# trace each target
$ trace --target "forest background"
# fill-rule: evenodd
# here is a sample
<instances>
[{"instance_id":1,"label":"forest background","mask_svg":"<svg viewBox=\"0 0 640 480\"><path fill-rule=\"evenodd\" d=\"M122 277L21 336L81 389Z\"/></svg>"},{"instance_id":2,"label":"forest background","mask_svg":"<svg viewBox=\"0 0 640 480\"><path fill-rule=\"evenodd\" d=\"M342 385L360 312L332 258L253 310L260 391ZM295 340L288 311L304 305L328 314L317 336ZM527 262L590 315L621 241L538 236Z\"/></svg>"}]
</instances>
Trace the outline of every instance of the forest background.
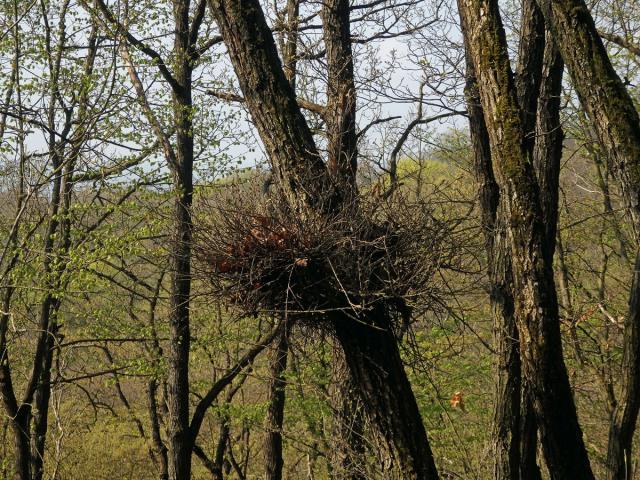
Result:
<instances>
[{"instance_id":1,"label":"forest background","mask_svg":"<svg viewBox=\"0 0 640 480\"><path fill-rule=\"evenodd\" d=\"M3 0L0 4L0 197L0 479L249 479L436 478L424 459L432 456L441 478L569 478L547 442L546 410L527 395L536 374L517 338L527 331L518 322L504 326L506 289L516 298L515 316L524 315L517 296L525 270L510 269L496 245L518 238L515 222L500 226L500 212L520 208L495 203L491 229L487 219L487 175L483 176L474 111L490 97L482 68L512 68L525 131L521 143L555 158L556 184L545 181L545 163L534 162L547 237L542 249L560 310L551 322L559 327L570 392L550 386L563 401L574 402L590 469L597 478L633 478L640 456L625 446L616 461L616 441L635 434L635 417L630 434L615 433L639 368L630 352L640 328L631 328L637 240L634 191L625 181L624 166L600 132L603 122L562 47L549 51L560 35L542 20L545 2L418 0L249 1ZM640 3L634 0L592 0L587 8L620 82L636 109L640 98ZM474 8L504 25L504 36L496 35L497 57L483 65L482 22L474 24ZM345 323L347 318L388 332L390 337L367 339L381 358L351 338L369 338ZM495 168L503 197L522 198L508 190L510 170ZM541 100L556 104L557 125L545 126ZM538 90L527 90L527 71L539 56ZM487 121L494 163L503 161L496 149L499 127ZM531 454L536 477L506 471L525 462ZM409 438L417 417L424 424L429 442ZM381 305L389 323L371 326L367 316ZM514 459L511 455L514 431L522 432ZM555 206L547 210L545 192L555 192ZM598 76L589 77L597 101ZM458 9L468 15L464 33Z\"/></svg>"}]
</instances>

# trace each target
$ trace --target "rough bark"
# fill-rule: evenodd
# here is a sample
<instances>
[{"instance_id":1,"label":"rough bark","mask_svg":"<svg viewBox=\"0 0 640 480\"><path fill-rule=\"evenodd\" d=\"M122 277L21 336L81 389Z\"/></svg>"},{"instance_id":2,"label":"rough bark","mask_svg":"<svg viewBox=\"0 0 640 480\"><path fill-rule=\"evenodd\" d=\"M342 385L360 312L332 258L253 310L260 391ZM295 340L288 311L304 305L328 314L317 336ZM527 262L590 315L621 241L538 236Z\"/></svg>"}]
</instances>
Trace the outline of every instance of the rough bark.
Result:
<instances>
[{"instance_id":1,"label":"rough bark","mask_svg":"<svg viewBox=\"0 0 640 480\"><path fill-rule=\"evenodd\" d=\"M493 170L489 140L479 96L474 65L467 54L466 86L465 90L471 138L474 154L474 169L479 188L479 198L487 258L491 306L494 326L494 347L497 351L495 395L493 416L492 449L494 456L494 479L499 480L515 480L519 479L520 451L520 411L521 371L517 329L514 316L510 251L506 236L505 209L500 207L500 194Z\"/></svg>"},{"instance_id":2,"label":"rough bark","mask_svg":"<svg viewBox=\"0 0 640 480\"><path fill-rule=\"evenodd\" d=\"M516 75L516 89L521 112L521 118L524 135L524 150L532 158L539 185L540 201L544 220L545 236L543 247L546 261L552 266L554 256L558 213L559 178L563 136L560 124L560 97L562 84L563 66L562 60L550 34L545 27L543 15L534 0L525 0L523 4L523 17ZM523 379L521 406L521 442L520 477L524 480L537 480L542 477L537 462L538 433L529 384Z\"/></svg>"},{"instance_id":3,"label":"rough bark","mask_svg":"<svg viewBox=\"0 0 640 480\"><path fill-rule=\"evenodd\" d=\"M288 347L288 338L289 332L287 328L283 328L276 342L270 370L271 380L269 388L269 403L266 420L266 431L264 444L265 480L281 480L284 462L283 457L283 441L282 434L284 415L286 381L284 375L287 367Z\"/></svg>"},{"instance_id":4,"label":"rough bark","mask_svg":"<svg viewBox=\"0 0 640 480\"><path fill-rule=\"evenodd\" d=\"M430 480L439 478L436 467L416 401L404 369L398 346L391 328L391 324L383 307L376 307L360 323L347 317L339 317L334 322L336 336L342 347L352 380L363 402L364 407L372 423L377 429L402 479L409 480Z\"/></svg>"},{"instance_id":5,"label":"rough bark","mask_svg":"<svg viewBox=\"0 0 640 480\"><path fill-rule=\"evenodd\" d=\"M331 175L339 182L344 182L343 189L355 189L355 178L357 167L356 106L356 91L355 87L350 26L350 9L349 0L329 0L323 4L322 15L328 74L327 87L327 102L325 118L327 126L328 150L328 168Z\"/></svg>"},{"instance_id":6,"label":"rough bark","mask_svg":"<svg viewBox=\"0 0 640 480\"><path fill-rule=\"evenodd\" d=\"M272 34L267 24L261 7L256 0L209 0L210 7L226 46L248 108L270 159L278 183L291 203L299 209L307 206L329 208L330 186L328 174L314 142L313 136L298 106L294 92L284 73Z\"/></svg>"},{"instance_id":7,"label":"rough bark","mask_svg":"<svg viewBox=\"0 0 640 480\"><path fill-rule=\"evenodd\" d=\"M580 0L553 1L547 0L537 0L570 74L575 88L584 107L592 123L600 143L612 162L616 174L621 185L638 235L638 227L640 220L640 119L630 96L609 60L606 50L596 30L594 22L584 1Z\"/></svg>"},{"instance_id":8,"label":"rough bark","mask_svg":"<svg viewBox=\"0 0 640 480\"><path fill-rule=\"evenodd\" d=\"M584 0L568 0L564 1L538 0L548 26L552 32L582 104L592 123L600 144L613 164L615 174L621 186L629 213L632 219L636 240L640 240L640 119L629 94L613 67ZM619 403L615 410L610 429L607 464L609 479L632 479L631 462L632 441L640 406L640 275L638 271L640 251L636 255L635 268L625 326L622 373L622 390Z\"/></svg>"},{"instance_id":9,"label":"rough bark","mask_svg":"<svg viewBox=\"0 0 640 480\"><path fill-rule=\"evenodd\" d=\"M555 251L557 234L559 189L559 182L564 136L560 119L560 107L564 64L550 32L546 30L544 34L545 38L540 87L537 97L537 109L535 129L535 144L533 152L534 167L536 171L540 192L540 201L545 221L545 245L544 252L548 262L552 264Z\"/></svg>"},{"instance_id":10,"label":"rough bark","mask_svg":"<svg viewBox=\"0 0 640 480\"><path fill-rule=\"evenodd\" d=\"M323 4L321 12L326 53L327 73L327 103L324 116L326 124L327 146L327 167L334 182L345 192L344 201L353 201L357 193L356 178L358 156L356 126L356 94L352 48L350 13L350 2L346 0L330 0ZM363 417L359 405L357 390L347 369L343 355L338 354L334 356L334 371L345 377L336 391L338 405L336 419L339 445L334 456L335 463L333 475L337 478L357 480L365 476L362 470L364 445L362 441Z\"/></svg>"},{"instance_id":11,"label":"rough bark","mask_svg":"<svg viewBox=\"0 0 640 480\"><path fill-rule=\"evenodd\" d=\"M15 468L13 480L31 480L31 456L30 452L31 422L31 407L24 405L19 408L18 413L12 420L11 425L14 436L14 462Z\"/></svg>"},{"instance_id":12,"label":"rough bark","mask_svg":"<svg viewBox=\"0 0 640 480\"><path fill-rule=\"evenodd\" d=\"M520 462L519 471L521 480L542 480L540 468L537 461L538 441L538 430L531 389L525 379L522 379L521 400L521 433L520 456Z\"/></svg>"},{"instance_id":13,"label":"rough bark","mask_svg":"<svg viewBox=\"0 0 640 480\"><path fill-rule=\"evenodd\" d=\"M274 42L258 0L210 0L210 6L228 50L246 102L284 192L302 215L328 214L346 194L334 190L328 171L321 159L308 126L298 107L294 93L283 72ZM351 375L365 401L373 423L381 433L406 479L429 479L438 478L424 427L400 357L397 342L390 329L390 324L384 312L373 312L359 323L346 315L335 321L336 335L344 350Z\"/></svg>"},{"instance_id":14,"label":"rough bark","mask_svg":"<svg viewBox=\"0 0 640 480\"><path fill-rule=\"evenodd\" d=\"M331 462L332 466L331 477L335 480L363 480L367 479L364 455L365 451L364 430L364 421L363 406L356 387L353 383L343 352L337 348L333 355L332 365L333 371L333 381L335 385L334 402L335 437L336 447L333 452Z\"/></svg>"},{"instance_id":15,"label":"rough bark","mask_svg":"<svg viewBox=\"0 0 640 480\"><path fill-rule=\"evenodd\" d=\"M535 129L536 125L538 96L540 92L542 66L545 47L545 28L542 14L534 0L523 0L522 5L522 23L519 42L518 57L515 79L518 102L521 110L522 128L524 132L524 148L532 154L536 142Z\"/></svg>"},{"instance_id":16,"label":"rough bark","mask_svg":"<svg viewBox=\"0 0 640 480\"><path fill-rule=\"evenodd\" d=\"M170 164L175 191L173 226L170 256L171 267L170 278L170 304L169 321L170 329L168 390L169 394L168 403L169 477L173 480L189 480L191 475L191 460L193 444L190 428L189 403L189 365L190 343L189 307L191 283L191 253L193 229L191 219L191 210L193 190L193 176L194 144L192 134L192 102L191 81L192 69L190 55L189 0L175 0L173 6L175 26L174 48L175 66L174 77L178 86L173 88L173 112L176 131L175 164Z\"/></svg>"},{"instance_id":17,"label":"rough bark","mask_svg":"<svg viewBox=\"0 0 640 480\"><path fill-rule=\"evenodd\" d=\"M494 163L497 167L499 183L509 209L509 233L516 300L515 308L524 376L530 384L533 401L548 469L554 479L593 478L576 412L568 376L563 358L557 300L552 267L545 254L545 230L539 190L531 158L524 145L525 133L522 123L515 85L508 57L505 34L501 22L497 2L489 0L458 0L463 31L477 75L478 85Z\"/></svg>"}]
</instances>

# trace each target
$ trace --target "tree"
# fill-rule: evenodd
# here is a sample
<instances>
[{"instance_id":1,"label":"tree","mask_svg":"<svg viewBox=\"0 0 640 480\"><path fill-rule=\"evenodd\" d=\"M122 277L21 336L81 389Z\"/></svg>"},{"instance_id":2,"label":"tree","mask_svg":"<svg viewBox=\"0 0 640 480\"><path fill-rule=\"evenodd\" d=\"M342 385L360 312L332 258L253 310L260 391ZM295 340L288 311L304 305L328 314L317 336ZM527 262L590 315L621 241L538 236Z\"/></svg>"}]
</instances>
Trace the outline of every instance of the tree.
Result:
<instances>
[{"instance_id":1,"label":"tree","mask_svg":"<svg viewBox=\"0 0 640 480\"><path fill-rule=\"evenodd\" d=\"M335 182L331 176L343 172L353 176L352 154L341 149L335 161L338 165L338 172L330 172L323 163L307 123L298 106L295 95L285 78L272 35L266 23L261 7L255 0L231 1L210 1L210 7L228 50L248 108L268 154L279 186L294 212L303 218L318 214L327 215L340 208L340 202L350 197L349 191L339 187L345 183L339 176ZM358 387L371 417L405 478L437 478L435 465L417 405L406 376L388 316L383 307L373 307L358 322L336 313L333 322L335 334L343 349L351 375ZM343 4L328 4L324 13L325 18L336 18L330 27L342 29L341 38L348 41L348 11ZM335 115L351 130L351 89L346 85L345 101L336 106L344 113ZM342 66L348 65L348 48L340 44L335 51L335 61L340 61ZM329 139L353 148L353 142L349 141L349 131L339 130L339 135ZM349 76L347 66L343 74ZM390 410L397 413L389 417Z\"/></svg>"},{"instance_id":2,"label":"tree","mask_svg":"<svg viewBox=\"0 0 640 480\"><path fill-rule=\"evenodd\" d=\"M574 404L562 352L557 300L547 240L545 233L540 188L536 180L531 154L525 147L525 129L523 125L497 2L475 1L458 1L463 32L474 66L494 163L498 172L498 182L507 199L509 215L509 234L514 282L517 291L515 311L524 376L530 384L533 402L548 469L554 478L570 478L573 474L583 478L593 478Z\"/></svg>"},{"instance_id":3,"label":"tree","mask_svg":"<svg viewBox=\"0 0 640 480\"><path fill-rule=\"evenodd\" d=\"M586 4L581 1L573 1L560 4L556 2L540 1L539 5L554 36L570 73L576 90L597 134L600 143L613 163L616 175L623 191L627 208L633 223L637 243L639 243L640 219L640 185L637 172L640 155L640 117L625 87L613 68ZM629 310L625 318L625 332L623 369L622 400L616 408L611 427L607 461L611 479L632 478L631 446L640 404L640 308L640 279L638 273L640 257L637 253L635 270L629 303Z\"/></svg>"}]
</instances>

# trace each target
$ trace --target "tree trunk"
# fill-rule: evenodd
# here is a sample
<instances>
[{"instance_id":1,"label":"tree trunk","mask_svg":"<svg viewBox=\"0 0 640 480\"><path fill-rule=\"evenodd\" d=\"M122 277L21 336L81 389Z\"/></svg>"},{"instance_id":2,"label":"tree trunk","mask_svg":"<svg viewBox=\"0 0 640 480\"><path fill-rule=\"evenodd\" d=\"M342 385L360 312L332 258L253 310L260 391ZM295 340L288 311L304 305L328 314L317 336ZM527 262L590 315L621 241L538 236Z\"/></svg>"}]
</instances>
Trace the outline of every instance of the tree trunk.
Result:
<instances>
[{"instance_id":1,"label":"tree trunk","mask_svg":"<svg viewBox=\"0 0 640 480\"><path fill-rule=\"evenodd\" d=\"M546 260L552 266L555 250L558 210L559 175L563 144L563 135L560 123L560 98L562 86L563 63L552 37L545 27L543 15L534 0L526 0L523 5L523 21L516 78L516 85L525 140L524 147L528 155L532 158L538 181L541 206L544 220L545 236L543 247ZM530 386L523 380L521 408L521 453L520 476L522 480L540 480L541 474L537 462L537 427Z\"/></svg>"},{"instance_id":2,"label":"tree trunk","mask_svg":"<svg viewBox=\"0 0 640 480\"><path fill-rule=\"evenodd\" d=\"M12 480L31 480L31 460L30 449L31 407L28 405L22 405L18 410L17 414L11 423L14 435L14 457L15 471Z\"/></svg>"},{"instance_id":3,"label":"tree trunk","mask_svg":"<svg viewBox=\"0 0 640 480\"><path fill-rule=\"evenodd\" d=\"M401 359L397 343L391 328L391 323L382 307L377 306L358 322L347 316L335 318L334 325L336 336L342 347L353 384L357 386L365 409L372 423L377 429L402 479L407 480L436 480L438 475L421 416Z\"/></svg>"},{"instance_id":4,"label":"tree trunk","mask_svg":"<svg viewBox=\"0 0 640 480\"><path fill-rule=\"evenodd\" d=\"M349 194L340 189L335 189L329 173L319 154L310 130L297 104L294 93L284 74L274 41L258 0L208 0L226 45L248 107L284 193L300 215L331 214ZM351 374L363 397L376 426L384 437L406 479L437 479L434 461L414 396L402 365L397 343L384 312L373 312L368 325L382 325L381 330L361 324L345 316L334 322L339 341L343 348Z\"/></svg>"},{"instance_id":5,"label":"tree trunk","mask_svg":"<svg viewBox=\"0 0 640 480\"><path fill-rule=\"evenodd\" d=\"M537 0L569 71L581 102L591 120L600 144L611 160L633 222L636 241L640 246L640 141L640 119L629 94L612 66L584 0L568 0L561 2L553 2L549 0ZM640 407L640 313L638 308L640 283L638 268L640 264L640 251L637 252L628 312L625 318L625 331L623 348L622 393L610 426L607 464L609 480L631 479L633 475L630 462L633 436Z\"/></svg>"},{"instance_id":6,"label":"tree trunk","mask_svg":"<svg viewBox=\"0 0 640 480\"><path fill-rule=\"evenodd\" d=\"M52 327L49 331L49 336L47 342L47 352L43 359L42 373L39 387L36 390L34 397L33 420L33 432L31 441L32 469L33 480L42 480L44 473L44 462L46 439L48 428L48 422L49 402L51 394L51 369L57 333L57 322L54 319ZM55 318L58 309L54 306L54 311L50 314Z\"/></svg>"},{"instance_id":7,"label":"tree trunk","mask_svg":"<svg viewBox=\"0 0 640 480\"><path fill-rule=\"evenodd\" d=\"M169 165L172 171L175 197L173 225L174 231L171 241L170 306L169 321L170 327L168 393L169 420L168 425L169 447L169 476L171 480L189 480L191 476L191 464L193 441L190 428L189 399L190 318L189 309L191 282L191 253L193 229L191 219L191 212L193 189L193 173L194 145L192 133L192 102L191 81L192 69L190 56L189 7L189 0L174 0L175 36L174 40L175 68L174 74L177 85L173 89L173 111L176 133L175 165Z\"/></svg>"},{"instance_id":8,"label":"tree trunk","mask_svg":"<svg viewBox=\"0 0 640 480\"><path fill-rule=\"evenodd\" d=\"M521 427L520 464L519 468L521 480L542 480L541 473L537 460L538 438L538 431L531 390L531 389L523 378L521 393Z\"/></svg>"},{"instance_id":9,"label":"tree trunk","mask_svg":"<svg viewBox=\"0 0 640 480\"><path fill-rule=\"evenodd\" d=\"M328 168L330 173L343 188L355 191L355 185L357 165L356 104L356 96L350 26L350 0L329 0L323 4L321 13L323 22L324 37L328 75L327 104L325 118L327 125L328 151Z\"/></svg>"},{"instance_id":10,"label":"tree trunk","mask_svg":"<svg viewBox=\"0 0 640 480\"><path fill-rule=\"evenodd\" d=\"M279 186L295 210L302 212L306 207L319 208L324 211L331 210L335 205L331 200L333 191L327 172L306 121L298 106L294 91L284 73L271 31L266 22L261 6L257 0L209 0L209 4L227 48L248 108L269 157Z\"/></svg>"},{"instance_id":11,"label":"tree trunk","mask_svg":"<svg viewBox=\"0 0 640 480\"><path fill-rule=\"evenodd\" d=\"M509 232L516 297L516 315L524 376L530 384L533 401L548 469L554 479L592 479L593 475L582 437L568 376L563 358L557 300L552 267L545 253L547 251L543 212L540 200L540 193L531 159L524 145L524 131L497 2L493 0L458 0L463 32L476 72L485 121L489 135L492 156L499 173L499 183L504 193L509 212Z\"/></svg>"},{"instance_id":12,"label":"tree trunk","mask_svg":"<svg viewBox=\"0 0 640 480\"><path fill-rule=\"evenodd\" d=\"M636 258L628 311L625 320L625 329L624 348L622 368L622 392L618 403L614 411L610 427L607 457L608 479L613 480L630 480L634 479L632 445L640 403L640 368L638 364L640 356L640 250Z\"/></svg>"},{"instance_id":13,"label":"tree trunk","mask_svg":"<svg viewBox=\"0 0 640 480\"><path fill-rule=\"evenodd\" d=\"M284 462L283 457L282 434L284 415L286 381L284 377L287 366L289 329L285 327L280 333L275 346L271 367L271 382L269 390L269 404L267 412L265 442L265 480L282 480L282 475Z\"/></svg>"},{"instance_id":14,"label":"tree trunk","mask_svg":"<svg viewBox=\"0 0 640 480\"><path fill-rule=\"evenodd\" d=\"M479 198L487 259L490 288L489 294L494 326L494 347L497 352L495 394L493 418L492 449L494 456L494 479L499 480L519 480L521 433L520 419L521 377L521 367L517 329L514 316L513 283L511 271L511 256L506 235L505 206L500 207L500 192L494 176L489 141L479 97L474 66L467 53L466 86L465 90L471 137L474 154L474 169L479 188Z\"/></svg>"},{"instance_id":15,"label":"tree trunk","mask_svg":"<svg viewBox=\"0 0 640 480\"><path fill-rule=\"evenodd\" d=\"M364 454L365 453L363 404L358 393L358 387L354 385L341 349L336 348L332 359L334 391L334 421L335 449L332 454L331 463L332 467L331 478L335 480L365 480L367 476Z\"/></svg>"}]
</instances>

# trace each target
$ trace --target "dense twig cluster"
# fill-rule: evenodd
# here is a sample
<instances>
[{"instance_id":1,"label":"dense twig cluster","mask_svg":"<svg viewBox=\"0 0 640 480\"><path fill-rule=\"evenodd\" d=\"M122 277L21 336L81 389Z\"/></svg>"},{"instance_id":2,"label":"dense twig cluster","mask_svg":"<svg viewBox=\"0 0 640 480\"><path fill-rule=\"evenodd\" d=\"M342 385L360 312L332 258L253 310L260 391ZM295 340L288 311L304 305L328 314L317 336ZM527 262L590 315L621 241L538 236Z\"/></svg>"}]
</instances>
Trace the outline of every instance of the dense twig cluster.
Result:
<instances>
[{"instance_id":1,"label":"dense twig cluster","mask_svg":"<svg viewBox=\"0 0 640 480\"><path fill-rule=\"evenodd\" d=\"M210 282L216 293L226 296L247 313L266 311L294 316L317 323L332 317L331 312L342 311L355 317L382 301L396 319L407 320L411 304L419 303L422 307L438 303L437 297L441 295L439 283L433 278L441 267L452 264L457 256L451 244L451 223L437 220L428 204L408 206L382 202L371 203L361 197L356 204L331 215L306 215L292 214L287 203L276 195L264 196L264 202L255 202L256 191L236 191L233 195L223 198L209 198L197 209L198 225L196 248L200 273ZM246 201L250 195L253 201Z\"/></svg>"}]
</instances>

